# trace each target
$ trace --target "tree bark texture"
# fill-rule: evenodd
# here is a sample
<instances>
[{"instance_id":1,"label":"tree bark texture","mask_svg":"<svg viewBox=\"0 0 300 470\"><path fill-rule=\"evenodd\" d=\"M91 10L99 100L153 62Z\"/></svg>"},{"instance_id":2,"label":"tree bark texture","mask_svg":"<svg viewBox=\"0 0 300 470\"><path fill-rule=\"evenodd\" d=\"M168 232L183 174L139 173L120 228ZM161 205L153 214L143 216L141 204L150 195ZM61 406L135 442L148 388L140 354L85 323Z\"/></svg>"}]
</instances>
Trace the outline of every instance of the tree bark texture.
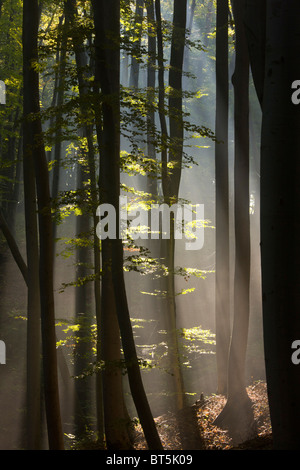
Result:
<instances>
[{"instance_id":1,"label":"tree bark texture","mask_svg":"<svg viewBox=\"0 0 300 470\"><path fill-rule=\"evenodd\" d=\"M218 393L227 395L227 378L230 332L230 275L229 252L229 205L228 152L228 116L229 94L228 51L228 19L229 13L228 0L218 0L217 5L216 57L216 107L215 132L217 141L215 145L215 167L216 189L216 298L215 308L216 330L216 351L218 378Z\"/></svg>"}]
</instances>

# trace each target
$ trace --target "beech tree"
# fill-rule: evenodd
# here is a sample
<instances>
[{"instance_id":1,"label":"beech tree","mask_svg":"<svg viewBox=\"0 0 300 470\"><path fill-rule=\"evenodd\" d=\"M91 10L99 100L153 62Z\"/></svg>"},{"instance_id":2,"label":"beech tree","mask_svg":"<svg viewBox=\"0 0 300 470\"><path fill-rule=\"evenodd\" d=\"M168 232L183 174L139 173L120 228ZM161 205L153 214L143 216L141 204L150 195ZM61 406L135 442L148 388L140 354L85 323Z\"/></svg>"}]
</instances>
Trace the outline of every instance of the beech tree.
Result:
<instances>
[{"instance_id":1,"label":"beech tree","mask_svg":"<svg viewBox=\"0 0 300 470\"><path fill-rule=\"evenodd\" d=\"M292 101L294 80L299 80L300 68L298 57L300 48L297 21L300 11L300 4L293 0L289 2L269 0L261 2L248 0L245 21L247 26L249 51L257 95L262 109L261 153L260 175L261 185L261 253L264 344L267 383L273 436L273 445L275 449L298 449L298 435L297 426L300 416L300 409L297 391L300 385L299 367L291 360L293 343L300 335L299 302L299 264L300 254L298 241L300 230L299 220L300 196L299 189L300 167L298 155L299 151L299 139L300 107Z\"/></svg>"},{"instance_id":2,"label":"beech tree","mask_svg":"<svg viewBox=\"0 0 300 470\"><path fill-rule=\"evenodd\" d=\"M170 206L178 202L183 156L183 143L184 129L182 111L182 81L185 41L187 2L173 0L173 18L169 77L169 131L167 125L165 105L164 63L163 42L161 19L161 9L160 0L155 0L155 7L157 26L158 65L159 69L158 77L159 85L159 115L161 130L161 173L164 202ZM175 409L183 409L185 401L184 387L179 352L179 344L177 330L175 291L175 222L176 214L171 214L170 221L170 240L162 240L162 261L166 264L168 275L165 282L166 298L166 313L165 320L168 337L169 358L173 379L173 387L175 395L174 402ZM173 168L169 171L169 163Z\"/></svg>"},{"instance_id":3,"label":"beech tree","mask_svg":"<svg viewBox=\"0 0 300 470\"><path fill-rule=\"evenodd\" d=\"M214 423L231 429L236 440L246 440L253 437L255 430L252 404L246 390L245 373L250 311L249 307L250 269L250 223L249 206L250 202L249 183L249 61L245 30L243 22L245 7L245 1L233 1L232 4L235 23L236 45L235 71L232 79L234 90L234 134L235 138L234 155L234 193L235 261L233 306L234 314L229 351L228 366L227 402L224 408Z\"/></svg>"},{"instance_id":4,"label":"beech tree","mask_svg":"<svg viewBox=\"0 0 300 470\"><path fill-rule=\"evenodd\" d=\"M120 36L120 2L108 3L104 1L93 2L95 28L96 68L96 79L99 83L103 97L102 102L102 127L101 136L98 135L100 154L100 201L111 204L116 209L116 222L119 221L120 169L120 60L119 52ZM107 238L102 241L102 264L104 272L102 279L102 301L103 315L107 316L108 312L114 305L120 330L125 361L131 392L145 435L146 440L150 449L161 449L162 447L143 385L132 329L128 307L123 270L123 252L122 239L117 238L111 240ZM104 386L104 393L111 393L111 389L106 391ZM104 348L109 346L106 339ZM118 222L117 222L117 235L119 232ZM113 321L111 317L104 321ZM111 295L107 297L110 289ZM102 323L101 327L106 331ZM119 407L124 405L120 402Z\"/></svg>"},{"instance_id":5,"label":"beech tree","mask_svg":"<svg viewBox=\"0 0 300 470\"><path fill-rule=\"evenodd\" d=\"M53 281L53 238L48 169L45 151L43 144L39 102L39 75L37 70L38 58L38 43L39 11L38 1L32 1L24 0L23 5L23 68L24 118L28 120L33 118L28 125L28 133L24 131L24 156L28 151L31 156L32 164L30 168L31 177L35 174L35 180L31 182L36 186L37 195L39 246L39 254L34 254L39 261L39 268L41 319L43 371L43 386L45 397L49 448L58 450L64 448L60 411L56 349L55 319L54 306ZM29 342L28 347L32 347Z\"/></svg>"},{"instance_id":6,"label":"beech tree","mask_svg":"<svg viewBox=\"0 0 300 470\"><path fill-rule=\"evenodd\" d=\"M155 418L173 410L182 448L205 449L196 412L203 403L202 397L194 403L195 395L217 392L226 396L228 402L214 423L227 429L236 442L250 438L256 430L247 389L251 379L261 379L264 369L256 335L260 307L251 320L251 348L247 356L249 316L250 251L249 209L254 210L249 197L249 62L263 116L261 156L261 234L265 360L275 448L297 448L297 420L300 414L297 403L299 347L298 299L298 246L299 166L293 152L298 152L299 66L292 61L299 49L295 18L300 10L295 1L255 0L189 0L93 0L36 1L0 0L0 73L7 86L7 104L0 104L0 227L1 299L1 339L7 340L7 364L0 372L18 372L19 385L13 392L20 399L22 411L15 411L22 425L21 434L12 429L11 447L20 445L12 441L19 433L27 449L99 448L111 451L137 449L134 433L137 415L149 450L163 449ZM152 203L179 204L195 198L205 203L206 220L216 218L216 232L209 230L203 252L184 252L176 238L175 214L171 214L170 240L162 236L164 218L151 241L144 238L147 223L141 214ZM115 207L116 238L98 239L99 205L104 204ZM127 193L141 217L132 221L129 214L127 240L119 235L119 195ZM24 293L6 274L12 273L6 245L24 278ZM11 382L2 381L0 400L2 408L15 397L8 389ZM25 386L23 361L13 362L27 347L26 396L26 427L23 412ZM230 285L229 245L235 247L234 284ZM236 57L231 101L229 78L234 52ZM140 220L141 244L130 235ZM8 336L19 340L11 358ZM216 136L199 122L215 123ZM185 259L194 265L190 268L175 265ZM185 236L190 237L190 225L183 222ZM27 338L19 320L26 319ZM229 226L232 199L234 225ZM208 278L202 287L196 282L203 277ZM228 191L234 181L234 200ZM2 412L4 425L10 414ZM198 269L204 260L207 271Z\"/></svg>"},{"instance_id":7,"label":"beech tree","mask_svg":"<svg viewBox=\"0 0 300 470\"><path fill-rule=\"evenodd\" d=\"M216 353L218 373L218 393L227 394L227 378L230 332L230 275L229 252L229 172L228 151L229 99L228 28L229 13L228 0L218 0L217 5L216 28L216 107L215 132L217 141L215 145L216 202L216 302L215 306L216 326Z\"/></svg>"}]
</instances>

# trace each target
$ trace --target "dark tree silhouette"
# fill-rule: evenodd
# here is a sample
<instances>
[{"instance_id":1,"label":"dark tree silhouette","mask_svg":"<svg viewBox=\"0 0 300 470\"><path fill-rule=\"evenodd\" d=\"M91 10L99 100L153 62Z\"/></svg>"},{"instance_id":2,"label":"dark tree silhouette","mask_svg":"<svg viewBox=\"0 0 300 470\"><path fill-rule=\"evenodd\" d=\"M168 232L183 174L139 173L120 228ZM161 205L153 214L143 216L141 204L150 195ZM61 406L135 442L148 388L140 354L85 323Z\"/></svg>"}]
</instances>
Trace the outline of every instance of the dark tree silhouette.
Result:
<instances>
[{"instance_id":1,"label":"dark tree silhouette","mask_svg":"<svg viewBox=\"0 0 300 470\"><path fill-rule=\"evenodd\" d=\"M38 45L39 7L37 0L31 1L25 0L23 4L23 41L24 119L32 119L28 128L28 135L31 140L27 141L24 134L24 154L32 151L33 166L29 169L35 173L35 183L37 191L39 242L39 268L42 340L43 372L43 378L49 447L52 450L64 449L64 444L61 421L58 385L55 324L53 281L53 242L51 206L47 160L42 138L42 131L39 102L39 76L35 66L38 61ZM28 347L32 347L29 342Z\"/></svg>"},{"instance_id":2,"label":"dark tree silhouette","mask_svg":"<svg viewBox=\"0 0 300 470\"><path fill-rule=\"evenodd\" d=\"M227 0L218 0L217 5L216 48L216 113L215 124L216 128L215 132L217 141L215 145L215 166L216 188L216 302L215 306L216 326L216 347L218 375L218 393L226 395L227 391L227 375L230 333L230 280L229 257L229 206L228 153L228 124L229 88L228 57L228 25L229 9Z\"/></svg>"},{"instance_id":3,"label":"dark tree silhouette","mask_svg":"<svg viewBox=\"0 0 300 470\"><path fill-rule=\"evenodd\" d=\"M249 296L250 274L250 233L249 198L249 59L243 17L245 9L245 2L234 0L232 4L235 23L236 43L236 57L235 70L232 79L234 90L234 122L235 142L234 177L235 256L233 324L229 351L228 368L228 380L227 401L225 407L215 421L218 425L229 428L236 441L246 440L254 436L255 428L251 402L246 391L245 376L246 357L249 323Z\"/></svg>"}]
</instances>

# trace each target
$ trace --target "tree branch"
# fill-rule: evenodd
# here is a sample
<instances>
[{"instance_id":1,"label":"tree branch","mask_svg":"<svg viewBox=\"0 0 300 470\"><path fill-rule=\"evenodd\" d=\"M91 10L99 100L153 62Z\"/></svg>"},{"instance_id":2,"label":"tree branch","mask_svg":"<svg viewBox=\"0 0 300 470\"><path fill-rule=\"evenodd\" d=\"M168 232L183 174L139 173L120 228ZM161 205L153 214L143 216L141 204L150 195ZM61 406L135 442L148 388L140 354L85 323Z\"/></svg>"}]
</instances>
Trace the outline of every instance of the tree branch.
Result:
<instances>
[{"instance_id":1,"label":"tree branch","mask_svg":"<svg viewBox=\"0 0 300 470\"><path fill-rule=\"evenodd\" d=\"M1 210L0 211L0 229L1 229L9 247L12 255L18 266L20 270L26 284L27 286L28 274L27 266L20 252L14 237L11 232L8 225L7 224L3 214Z\"/></svg>"}]
</instances>

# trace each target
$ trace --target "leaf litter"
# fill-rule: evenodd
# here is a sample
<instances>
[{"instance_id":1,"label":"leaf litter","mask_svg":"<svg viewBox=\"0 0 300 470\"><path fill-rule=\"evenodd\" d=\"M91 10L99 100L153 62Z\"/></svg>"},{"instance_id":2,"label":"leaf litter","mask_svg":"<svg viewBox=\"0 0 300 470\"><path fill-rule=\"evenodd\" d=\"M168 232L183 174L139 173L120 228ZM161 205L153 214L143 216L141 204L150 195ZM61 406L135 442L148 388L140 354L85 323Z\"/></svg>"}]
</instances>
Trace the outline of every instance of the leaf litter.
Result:
<instances>
[{"instance_id":1,"label":"leaf litter","mask_svg":"<svg viewBox=\"0 0 300 470\"><path fill-rule=\"evenodd\" d=\"M264 381L258 381L247 387L247 392L253 404L253 411L257 429L257 434L255 438L235 446L233 440L228 431L220 428L214 425L214 421L225 405L226 401L225 396L215 394L201 399L191 406L178 413L168 412L161 416L154 418L157 428L164 450L272 450L272 431L270 418L266 384ZM138 424L135 428L135 433L134 448L137 450L146 450L147 446L141 426Z\"/></svg>"}]
</instances>

